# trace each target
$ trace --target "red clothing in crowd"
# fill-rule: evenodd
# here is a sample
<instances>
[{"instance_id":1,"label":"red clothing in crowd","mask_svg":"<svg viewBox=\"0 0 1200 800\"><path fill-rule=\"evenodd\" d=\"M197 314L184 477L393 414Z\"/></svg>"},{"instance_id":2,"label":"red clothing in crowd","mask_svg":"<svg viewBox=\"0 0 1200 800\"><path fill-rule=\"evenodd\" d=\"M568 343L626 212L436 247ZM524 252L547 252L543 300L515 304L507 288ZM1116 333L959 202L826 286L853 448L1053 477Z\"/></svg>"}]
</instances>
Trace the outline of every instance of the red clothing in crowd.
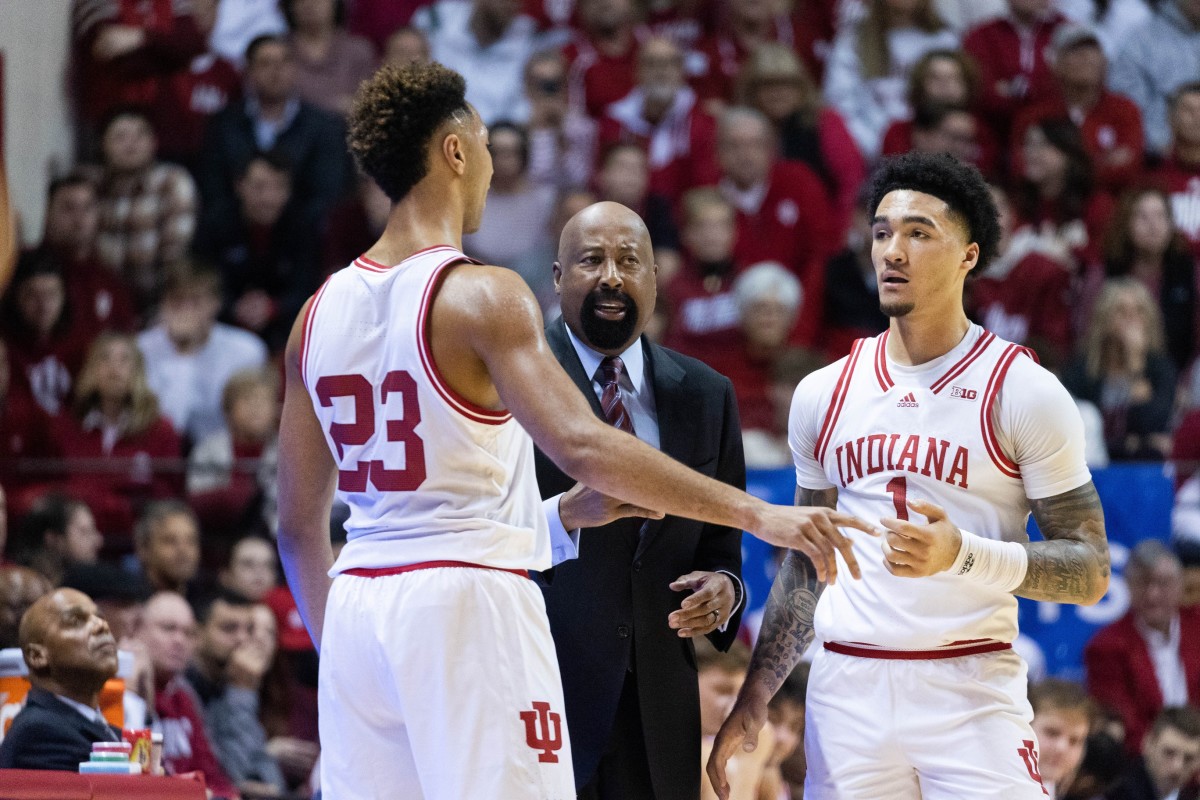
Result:
<instances>
[{"instance_id":1,"label":"red clothing in crowd","mask_svg":"<svg viewBox=\"0 0 1200 800\"><path fill-rule=\"evenodd\" d=\"M831 108L823 107L817 113L816 127L819 144L819 173L826 183L835 215L836 238L840 241L849 224L862 184L867 176L866 163L841 115ZM803 160L811 167L817 168L808 159L798 159L788 155L785 142L785 156L793 160Z\"/></svg>"},{"instance_id":2,"label":"red clothing in crowd","mask_svg":"<svg viewBox=\"0 0 1200 800\"><path fill-rule=\"evenodd\" d=\"M1088 693L1100 703L1116 711L1124 723L1126 751L1133 756L1140 753L1143 739L1164 703L1150 652L1131 611L1122 618L1097 632L1085 647L1084 660ZM1178 653L1183 666L1189 699L1200 697L1200 609L1184 607L1179 610L1180 636Z\"/></svg>"},{"instance_id":3,"label":"red clothing in crowd","mask_svg":"<svg viewBox=\"0 0 1200 800\"><path fill-rule=\"evenodd\" d=\"M1200 471L1200 409L1193 409L1184 416L1174 433L1170 461L1174 468L1174 483L1176 490L1193 475Z\"/></svg>"},{"instance_id":4,"label":"red clothing in crowd","mask_svg":"<svg viewBox=\"0 0 1200 800\"><path fill-rule=\"evenodd\" d=\"M800 0L793 4L792 27L796 37L793 46L809 70L816 86L821 87L826 63L836 32L836 4L819 0Z\"/></svg>"},{"instance_id":5,"label":"red clothing in crowd","mask_svg":"<svg viewBox=\"0 0 1200 800\"><path fill-rule=\"evenodd\" d=\"M963 41L962 49L973 58L979 70L981 91L979 109L981 115L1004 139L1013 120L1022 107L1053 97L1057 92L1057 84L1046 58L1053 32L1066 19L1056 13L1027 29L1019 29L1009 17L1001 17L982 24L968 32Z\"/></svg>"},{"instance_id":6,"label":"red clothing in crowd","mask_svg":"<svg viewBox=\"0 0 1200 800\"><path fill-rule=\"evenodd\" d=\"M696 0L692 2L675 2L668 6L648 9L646 13L646 25L654 36L669 39L674 42L685 52L693 51L705 37L711 36L718 26L719 7L716 0Z\"/></svg>"},{"instance_id":7,"label":"red clothing in crowd","mask_svg":"<svg viewBox=\"0 0 1200 800\"><path fill-rule=\"evenodd\" d=\"M804 295L792 343L813 346L821 328L824 287L824 260L841 244L834 241L832 213L825 189L818 177L804 164L779 160L772 168L762 200L752 209L732 198L727 180L722 182L722 189L736 208L737 241L733 259L745 268L763 261L776 261L793 271L801 281Z\"/></svg>"},{"instance_id":8,"label":"red clothing in crowd","mask_svg":"<svg viewBox=\"0 0 1200 800\"><path fill-rule=\"evenodd\" d=\"M649 30L639 25L633 32L632 40L626 52L619 55L609 55L602 52L582 33L564 47L563 54L569 66L568 73L570 91L573 101L579 103L591 118L600 118L610 104L620 100L632 91L636 82L636 63L638 44L649 36Z\"/></svg>"},{"instance_id":9,"label":"red clothing in crowd","mask_svg":"<svg viewBox=\"0 0 1200 800\"><path fill-rule=\"evenodd\" d=\"M1069 267L1040 253L1030 253L1021 258L1005 274L993 274L992 269L1002 265L996 264L970 282L968 308L974 318L986 329L1011 342L1034 345L1044 366L1061 365L1072 349L1071 273Z\"/></svg>"},{"instance_id":10,"label":"red clothing in crowd","mask_svg":"<svg viewBox=\"0 0 1200 800\"><path fill-rule=\"evenodd\" d=\"M410 24L414 12L428 3L421 0L353 0L355 2L346 4L348 8L346 26L349 33L362 37L372 42L378 54L382 54L387 40L394 31Z\"/></svg>"},{"instance_id":11,"label":"red clothing in crowd","mask_svg":"<svg viewBox=\"0 0 1200 800\"><path fill-rule=\"evenodd\" d=\"M170 76L163 93L158 123L159 154L164 159L193 165L201 149L209 120L241 96L242 78L233 63L212 53L205 53L193 59L189 67Z\"/></svg>"},{"instance_id":12,"label":"red clothing in crowd","mask_svg":"<svg viewBox=\"0 0 1200 800\"><path fill-rule=\"evenodd\" d=\"M281 659L284 665L283 674L287 684L288 709L287 722L287 735L315 742L319 739L316 723L318 716L318 703L316 683L316 650L297 608L294 597L286 586L277 586L267 593L262 602L270 607L276 618Z\"/></svg>"},{"instance_id":13,"label":"red clothing in crowd","mask_svg":"<svg viewBox=\"0 0 1200 800\"><path fill-rule=\"evenodd\" d=\"M78 262L64 259L64 273L67 304L77 322L90 336L105 330L133 332L137 324L137 317L133 296L129 287L115 275L113 271L93 256Z\"/></svg>"},{"instance_id":14,"label":"red clothing in crowd","mask_svg":"<svg viewBox=\"0 0 1200 800\"><path fill-rule=\"evenodd\" d=\"M724 275L703 275L698 265L685 252L679 270L664 287L662 296L669 311L670 322L664 336L664 345L681 353L703 360L713 353L736 346L739 340L738 330L740 315L731 288L735 269L732 262Z\"/></svg>"},{"instance_id":15,"label":"red clothing in crowd","mask_svg":"<svg viewBox=\"0 0 1200 800\"><path fill-rule=\"evenodd\" d=\"M167 89L167 78L173 73L186 70L192 59L204 53L205 43L190 13L190 4L184 0L75 0L72 16L72 34L82 117L92 123L98 123L109 110L122 106L133 105L151 108L156 123L161 122L158 111ZM96 59L92 49L105 27L115 24L139 28L146 34L142 47L110 60Z\"/></svg>"},{"instance_id":16,"label":"red clothing in crowd","mask_svg":"<svg viewBox=\"0 0 1200 800\"><path fill-rule=\"evenodd\" d=\"M1192 245L1195 253L1200 257L1200 163L1187 164L1181 161L1177 155L1173 155L1151 175L1152 182L1163 189L1170 196L1172 213L1176 226Z\"/></svg>"},{"instance_id":17,"label":"red clothing in crowd","mask_svg":"<svg viewBox=\"0 0 1200 800\"><path fill-rule=\"evenodd\" d=\"M764 430L779 433L777 421L778 417L771 399L774 359L754 357L747 351L744 338L738 331L736 344L709 353L702 359L718 372L730 379L734 387L742 430Z\"/></svg>"},{"instance_id":18,"label":"red clothing in crowd","mask_svg":"<svg viewBox=\"0 0 1200 800\"><path fill-rule=\"evenodd\" d=\"M678 198L689 188L716 182L720 172L715 149L716 121L700 110L694 93L689 89L680 90L672 107L656 126L642 118L642 92L635 88L631 93L607 107L605 116L600 122L598 134L598 153L603 154L615 143L635 143L647 151L650 174L650 192L670 198Z\"/></svg>"},{"instance_id":19,"label":"red clothing in crowd","mask_svg":"<svg viewBox=\"0 0 1200 800\"><path fill-rule=\"evenodd\" d=\"M1140 178L1144 145L1144 134L1140 111L1132 101L1121 95L1105 91L1097 105L1080 117L1071 113L1061 96L1046 100L1026 108L1019 113L1013 126L1010 139L1011 149L1010 158L1013 174L1023 174L1023 142L1025 131L1033 124L1044 120L1070 118L1080 129L1084 146L1091 159L1097 184L1105 189L1120 190ZM1116 166L1106 166L1106 157L1119 148L1126 148L1132 155L1127 164Z\"/></svg>"},{"instance_id":20,"label":"red clothing in crowd","mask_svg":"<svg viewBox=\"0 0 1200 800\"><path fill-rule=\"evenodd\" d=\"M701 42L697 52L703 58L697 61L699 69L694 70L693 85L702 100L719 100L727 103L734 99L737 76L751 53L727 27ZM794 19L782 14L775 18L772 40L795 50L800 37L797 32Z\"/></svg>"},{"instance_id":21,"label":"red clothing in crowd","mask_svg":"<svg viewBox=\"0 0 1200 800\"><path fill-rule=\"evenodd\" d=\"M238 791L219 764L206 733L198 699L181 676L177 676L155 692L155 710L163 737L162 763L167 775L177 775L197 771L203 773L206 786L216 796L233 797L238 795Z\"/></svg>"},{"instance_id":22,"label":"red clothing in crowd","mask_svg":"<svg viewBox=\"0 0 1200 800\"><path fill-rule=\"evenodd\" d=\"M182 476L182 446L180 438L166 418L162 416L146 430L136 434L117 434L115 439L107 437L95 413L81 422L71 413L60 414L53 420L51 428L56 454L65 460L69 475L65 489L72 495L85 502L93 512L98 527L105 536L105 549L126 552L132 545L132 528L141 505L148 500L178 497L183 493Z\"/></svg>"},{"instance_id":23,"label":"red clothing in crowd","mask_svg":"<svg viewBox=\"0 0 1200 800\"><path fill-rule=\"evenodd\" d=\"M11 394L0 400L0 485L6 490L9 518L16 519L27 513L36 498L44 493L52 478L49 463L31 463L52 457L55 451L50 433L50 418L30 397Z\"/></svg>"},{"instance_id":24,"label":"red clothing in crowd","mask_svg":"<svg viewBox=\"0 0 1200 800\"><path fill-rule=\"evenodd\" d=\"M68 404L75 379L82 367L88 344L87 329L72 322L63 331L53 334L47 340L37 341L27 337L10 334L4 338L8 348L11 376L10 393L33 399L48 413L57 413Z\"/></svg>"},{"instance_id":25,"label":"red clothing in crowd","mask_svg":"<svg viewBox=\"0 0 1200 800\"><path fill-rule=\"evenodd\" d=\"M1020 215L1018 227L1029 226L1034 230L1042 231L1053 228L1060 239L1067 243L1080 268L1087 264L1100 261L1103 241L1106 229L1115 211L1115 201L1111 195L1103 191L1095 191L1084 201L1082 213L1075 219L1064 219L1055 201L1042 201L1033 215Z\"/></svg>"},{"instance_id":26,"label":"red clothing in crowd","mask_svg":"<svg viewBox=\"0 0 1200 800\"><path fill-rule=\"evenodd\" d=\"M970 160L988 178L998 175L1000 162L1000 146L993 131L988 127L978 115L975 115L975 157ZM881 154L885 156L899 155L913 151L913 120L899 120L890 124L883 136Z\"/></svg>"}]
</instances>

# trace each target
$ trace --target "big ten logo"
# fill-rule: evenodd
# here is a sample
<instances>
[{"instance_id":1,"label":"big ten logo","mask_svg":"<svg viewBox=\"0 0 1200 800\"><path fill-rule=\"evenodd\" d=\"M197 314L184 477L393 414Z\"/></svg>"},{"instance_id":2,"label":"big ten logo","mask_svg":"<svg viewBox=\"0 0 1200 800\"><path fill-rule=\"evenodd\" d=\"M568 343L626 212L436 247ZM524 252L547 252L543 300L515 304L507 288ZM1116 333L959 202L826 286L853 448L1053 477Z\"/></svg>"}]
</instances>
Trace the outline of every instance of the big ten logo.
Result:
<instances>
[{"instance_id":1,"label":"big ten logo","mask_svg":"<svg viewBox=\"0 0 1200 800\"><path fill-rule=\"evenodd\" d=\"M978 391L973 389L968 389L956 386L953 386L951 390L950 396L956 398L960 398L968 400L973 400L977 399Z\"/></svg>"},{"instance_id":2,"label":"big ten logo","mask_svg":"<svg viewBox=\"0 0 1200 800\"><path fill-rule=\"evenodd\" d=\"M1107 592L1099 602L1091 606L1075 605L1071 607L1079 620L1097 626L1107 625L1124 616L1129 606L1129 588L1122 572L1128 561L1130 550L1125 544L1109 541L1109 548L1111 567L1111 575ZM1040 600L1037 604L1037 618L1039 623L1054 624L1060 621L1064 605Z\"/></svg>"}]
</instances>

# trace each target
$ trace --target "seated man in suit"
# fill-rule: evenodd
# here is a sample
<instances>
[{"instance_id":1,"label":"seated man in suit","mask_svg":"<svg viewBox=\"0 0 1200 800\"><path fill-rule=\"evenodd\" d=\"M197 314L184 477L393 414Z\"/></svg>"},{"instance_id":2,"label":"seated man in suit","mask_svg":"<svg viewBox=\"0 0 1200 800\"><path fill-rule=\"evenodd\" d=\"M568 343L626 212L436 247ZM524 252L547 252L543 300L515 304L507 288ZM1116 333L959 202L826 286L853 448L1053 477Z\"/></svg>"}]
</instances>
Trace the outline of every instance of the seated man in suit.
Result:
<instances>
[{"instance_id":1,"label":"seated man in suit","mask_svg":"<svg viewBox=\"0 0 1200 800\"><path fill-rule=\"evenodd\" d=\"M19 630L20 643L32 686L25 706L14 719L12 726L0 746L0 768L77 771L80 763L89 759L92 743L100 741L121 741L121 732L106 722L99 709L99 692L107 680L115 676L118 666L117 646L105 620L98 615L96 604L86 595L73 589L59 589L37 600L23 616Z\"/></svg>"},{"instance_id":2,"label":"seated man in suit","mask_svg":"<svg viewBox=\"0 0 1200 800\"><path fill-rule=\"evenodd\" d=\"M538 481L551 525L563 538L566 530L604 527L585 536L574 559L559 564L544 582L546 605L561 671L577 786L583 799L667 800L699 797L700 711L693 637L708 636L716 647L727 650L737 633L742 597L740 531L659 514L616 502L574 483L539 451L535 456ZM603 202L585 208L566 223L553 273L563 314L545 329L550 349L590 402L596 414L700 472L742 489L746 483L737 409L731 382L700 362L648 342L642 335L655 310L657 270L649 234L640 217L622 204Z\"/></svg>"},{"instance_id":3,"label":"seated man in suit","mask_svg":"<svg viewBox=\"0 0 1200 800\"><path fill-rule=\"evenodd\" d=\"M1158 714L1144 740L1141 757L1131 762L1119 783L1105 795L1106 800L1196 800L1199 794L1193 779L1200 764L1200 712L1190 706L1167 707Z\"/></svg>"}]
</instances>

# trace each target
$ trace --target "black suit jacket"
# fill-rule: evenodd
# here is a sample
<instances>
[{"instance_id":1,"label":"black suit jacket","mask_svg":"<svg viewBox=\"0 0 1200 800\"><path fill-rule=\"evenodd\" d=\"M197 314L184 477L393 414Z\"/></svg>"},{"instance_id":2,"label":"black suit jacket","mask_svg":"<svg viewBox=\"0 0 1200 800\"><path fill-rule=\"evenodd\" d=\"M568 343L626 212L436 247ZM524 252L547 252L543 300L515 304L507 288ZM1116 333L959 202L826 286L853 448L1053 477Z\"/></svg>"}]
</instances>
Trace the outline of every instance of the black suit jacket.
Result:
<instances>
[{"instance_id":1,"label":"black suit jacket","mask_svg":"<svg viewBox=\"0 0 1200 800\"><path fill-rule=\"evenodd\" d=\"M13 720L12 726L0 746L0 768L71 771L77 773L80 763L89 760L92 743L102 741L120 741L120 733L116 728L89 720L45 689L31 688L26 704Z\"/></svg>"},{"instance_id":2,"label":"black suit jacket","mask_svg":"<svg viewBox=\"0 0 1200 800\"><path fill-rule=\"evenodd\" d=\"M668 627L667 618L689 593L671 591L669 583L692 570L741 572L741 531L674 517L649 522L644 537L638 534L644 519L623 520L581 534L579 559L564 562L542 578L543 589L562 676L577 787L590 782L609 740L627 668L635 672L652 780L658 800L698 798L701 766L698 688L693 644ZM742 489L745 485L745 466L735 397L731 381L700 362L645 341L647 378L652 381L662 452L700 472ZM545 330L552 351L601 419L605 417L560 317ZM535 453L537 477L543 499L565 492L575 483L539 451ZM726 650L737 634L740 608L723 631L709 635L715 646Z\"/></svg>"}]
</instances>

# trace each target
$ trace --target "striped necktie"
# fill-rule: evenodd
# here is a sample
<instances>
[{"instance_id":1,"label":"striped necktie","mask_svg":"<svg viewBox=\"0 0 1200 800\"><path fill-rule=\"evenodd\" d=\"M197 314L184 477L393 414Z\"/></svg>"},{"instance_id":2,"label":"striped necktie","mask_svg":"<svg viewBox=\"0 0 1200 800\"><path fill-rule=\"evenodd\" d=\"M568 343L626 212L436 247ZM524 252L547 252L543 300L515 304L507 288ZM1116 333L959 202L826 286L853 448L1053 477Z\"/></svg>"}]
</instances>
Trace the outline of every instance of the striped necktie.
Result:
<instances>
[{"instance_id":1,"label":"striped necktie","mask_svg":"<svg viewBox=\"0 0 1200 800\"><path fill-rule=\"evenodd\" d=\"M597 378L602 388L601 405L607 421L614 426L630 434L635 434L632 418L625 407L618 381L623 370L623 363L619 357L606 357L601 361Z\"/></svg>"}]
</instances>

